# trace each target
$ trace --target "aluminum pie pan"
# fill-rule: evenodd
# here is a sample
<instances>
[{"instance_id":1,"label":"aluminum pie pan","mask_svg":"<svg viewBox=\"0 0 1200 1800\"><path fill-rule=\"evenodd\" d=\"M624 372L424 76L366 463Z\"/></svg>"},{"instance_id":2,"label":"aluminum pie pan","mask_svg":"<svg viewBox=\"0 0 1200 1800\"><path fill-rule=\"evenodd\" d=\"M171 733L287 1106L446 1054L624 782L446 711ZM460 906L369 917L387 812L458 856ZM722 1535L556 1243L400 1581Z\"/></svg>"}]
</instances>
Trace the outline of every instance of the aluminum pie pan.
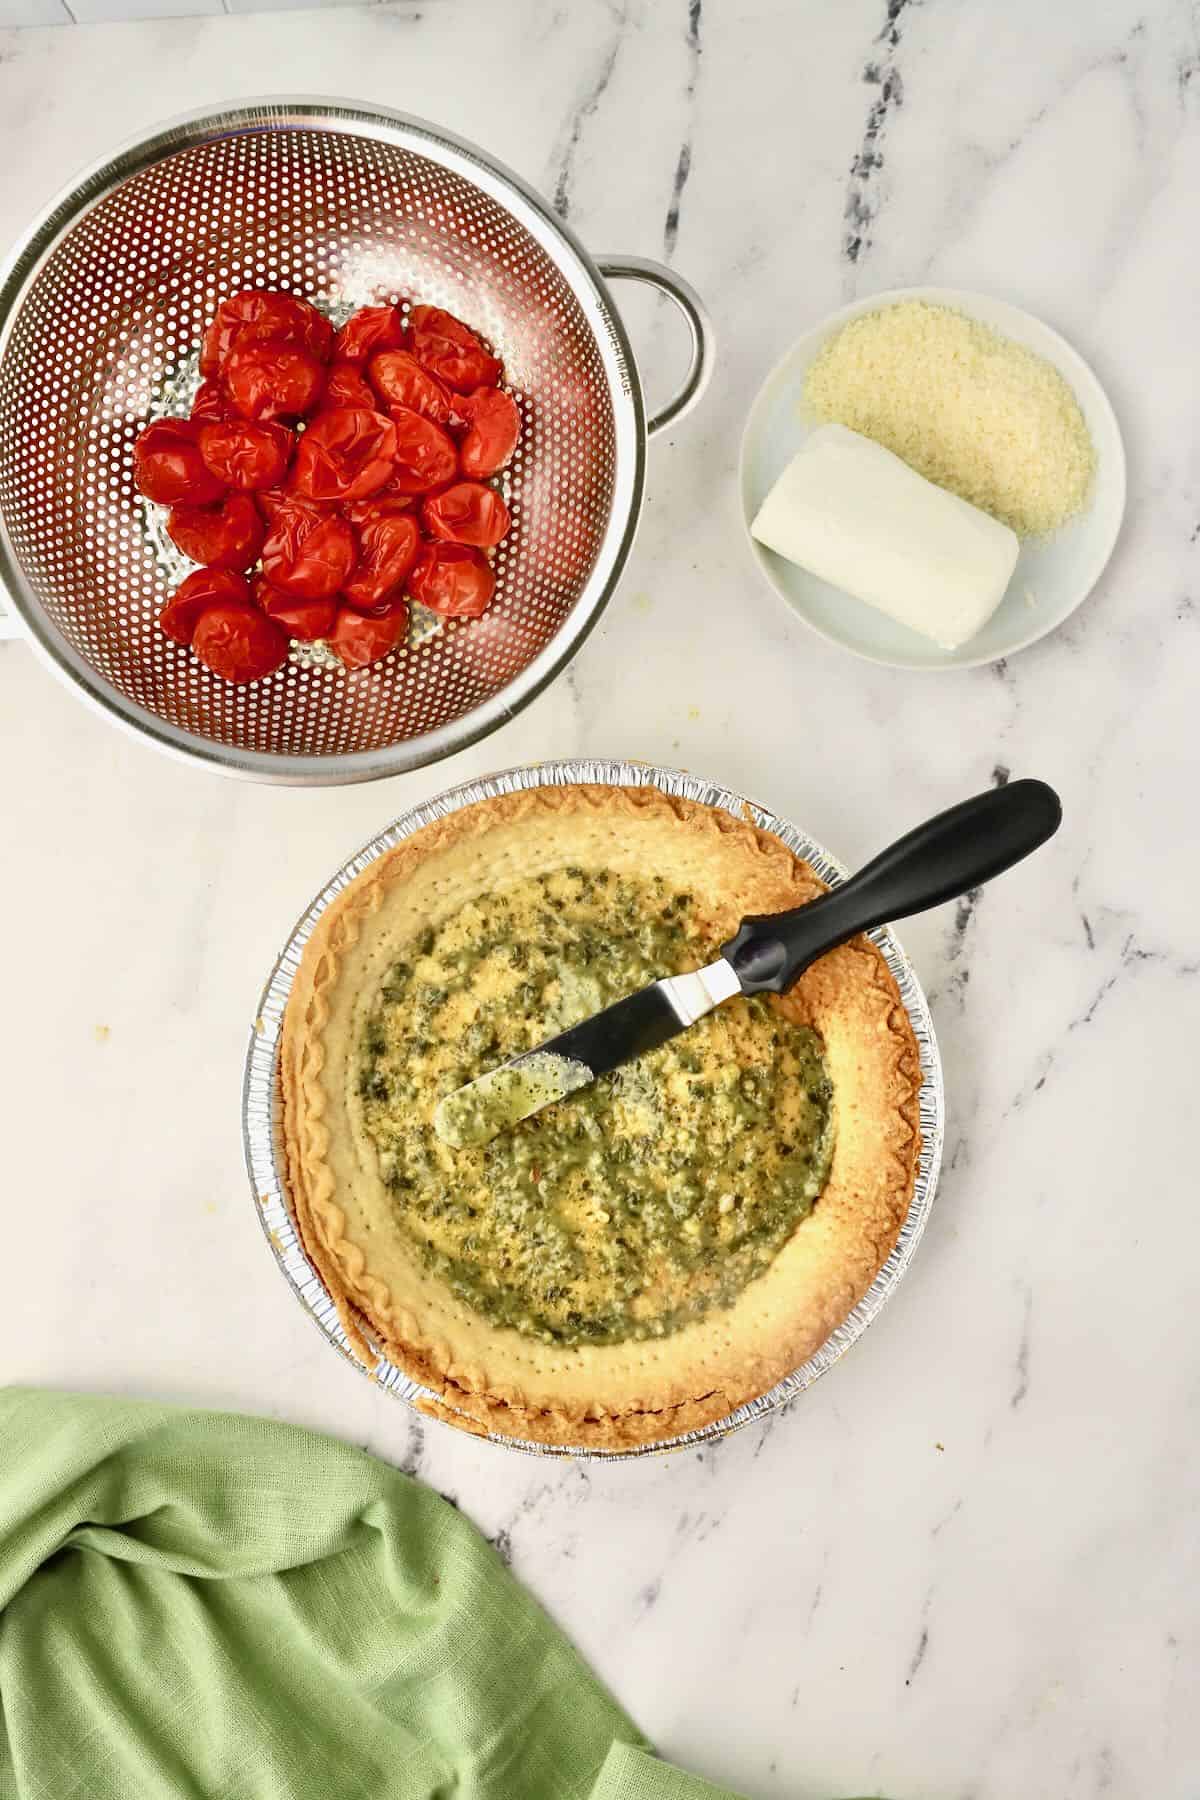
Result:
<instances>
[{"instance_id":1,"label":"aluminum pie pan","mask_svg":"<svg viewBox=\"0 0 1200 1800\"><path fill-rule=\"evenodd\" d=\"M376 859L425 826L473 804L518 791L585 784L655 788L666 794L727 811L774 835L830 886L847 879L845 867L793 824L734 791L680 770L628 761L592 758L555 760L511 769L462 784L408 810L344 862L300 917L266 980L251 1028L243 1081L242 1114L245 1161L258 1216L275 1260L292 1291L329 1343L358 1371L426 1417L450 1410L443 1398L382 1357L369 1371L354 1354L333 1300L304 1250L288 1203L279 1065L282 1022L301 958L316 923L332 901ZM538 1443L496 1433L484 1433L464 1416L464 1428L489 1442L536 1456L611 1461L648 1457L713 1443L778 1409L814 1384L859 1338L884 1307L910 1265L931 1211L942 1157L945 1109L941 1062L929 1006L911 965L891 931L884 927L869 933L893 974L918 1046L921 1074L919 1116L922 1144L911 1202L895 1246L864 1297L810 1359L762 1395L705 1427L627 1451Z\"/></svg>"}]
</instances>

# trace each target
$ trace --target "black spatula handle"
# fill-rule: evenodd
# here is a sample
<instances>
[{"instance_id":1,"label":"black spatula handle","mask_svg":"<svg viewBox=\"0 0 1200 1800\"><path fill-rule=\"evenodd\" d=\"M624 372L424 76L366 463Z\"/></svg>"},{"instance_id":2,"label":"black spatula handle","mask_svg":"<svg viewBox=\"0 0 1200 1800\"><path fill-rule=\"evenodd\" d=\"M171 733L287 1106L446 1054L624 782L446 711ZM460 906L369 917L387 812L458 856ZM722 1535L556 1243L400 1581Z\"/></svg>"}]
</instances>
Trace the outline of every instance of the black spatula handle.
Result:
<instances>
[{"instance_id":1,"label":"black spatula handle","mask_svg":"<svg viewBox=\"0 0 1200 1800\"><path fill-rule=\"evenodd\" d=\"M1061 806L1056 792L1040 780L1022 779L965 800L909 832L848 881L809 904L785 913L747 918L721 952L737 972L743 991L784 993L815 959L861 932L949 901L1003 872L1047 841L1061 823Z\"/></svg>"}]
</instances>

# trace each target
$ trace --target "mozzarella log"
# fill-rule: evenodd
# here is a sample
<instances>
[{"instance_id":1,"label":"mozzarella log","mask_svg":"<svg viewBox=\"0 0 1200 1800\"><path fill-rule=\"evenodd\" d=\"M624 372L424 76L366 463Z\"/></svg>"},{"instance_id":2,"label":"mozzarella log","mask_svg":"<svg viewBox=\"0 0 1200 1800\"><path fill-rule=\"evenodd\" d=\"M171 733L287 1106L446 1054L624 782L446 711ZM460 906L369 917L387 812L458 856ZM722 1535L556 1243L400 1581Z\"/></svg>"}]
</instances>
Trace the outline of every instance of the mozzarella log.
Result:
<instances>
[{"instance_id":1,"label":"mozzarella log","mask_svg":"<svg viewBox=\"0 0 1200 1800\"><path fill-rule=\"evenodd\" d=\"M834 422L815 429L772 487L751 525L753 536L772 550L952 651L981 630L1003 598L1019 553L1019 540L1013 531L974 506L923 478L889 450Z\"/></svg>"}]
</instances>

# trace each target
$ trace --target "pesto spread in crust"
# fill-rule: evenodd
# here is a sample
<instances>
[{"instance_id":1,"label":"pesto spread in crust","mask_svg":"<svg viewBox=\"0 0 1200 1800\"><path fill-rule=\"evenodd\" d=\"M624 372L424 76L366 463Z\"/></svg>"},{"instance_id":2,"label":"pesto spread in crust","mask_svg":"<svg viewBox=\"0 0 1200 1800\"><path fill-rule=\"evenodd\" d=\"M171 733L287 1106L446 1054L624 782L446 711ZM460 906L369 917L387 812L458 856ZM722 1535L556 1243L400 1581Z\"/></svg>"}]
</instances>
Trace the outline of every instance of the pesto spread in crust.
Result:
<instances>
[{"instance_id":1,"label":"pesto spread in crust","mask_svg":"<svg viewBox=\"0 0 1200 1800\"><path fill-rule=\"evenodd\" d=\"M918 1053L882 955L861 938L820 960L782 1003L731 1002L665 1050L689 1056L706 1025L734 1036L670 1078L685 1087L736 1061L724 1137L708 1167L646 1169L617 1219L602 1190L557 1203L571 1283L506 1270L468 1227L473 1162L440 1189L465 1216L428 1217L434 1183L408 1167L402 1086L413 1070L394 1054L435 991L430 1045L465 1007L453 1060L434 1070L445 1091L498 1059L481 1045L498 1034L503 1055L532 1047L554 1028L555 982L566 967L577 1018L616 993L587 987L580 956L510 969L501 945L479 957L495 899L547 907L572 943L588 932L566 928L594 889L605 934L624 906L638 922L616 953L620 989L709 960L744 915L796 905L822 891L814 875L772 837L726 814L648 790L583 787L526 791L465 809L409 838L368 867L323 915L305 951L284 1023L282 1064L289 1186L303 1242L352 1330L433 1390L464 1425L554 1443L618 1447L655 1441L719 1418L805 1361L862 1296L890 1251L909 1204L917 1153ZM599 1107L624 1108L631 1142L646 1090L621 1096L614 1088L572 1096L508 1135L529 1145L552 1118L568 1121L550 1142L569 1183L579 1182L573 1131ZM536 994L487 1018L473 976L491 956L516 991L532 982ZM509 1162L509 1195L532 1204L545 1176L530 1147L525 1162ZM768 1180L725 1185L751 1143ZM797 1108L788 1120L755 1103L758 1080ZM427 1121L421 1142L435 1156L482 1158L486 1152L442 1146ZM782 1147L802 1138L810 1172L794 1176ZM441 959L463 949L473 929L479 941L456 970ZM619 1186L619 1158L594 1184L598 1190ZM478 1050L464 1048L472 1024L482 1024ZM431 1118L440 1093L421 1090ZM514 931L511 943L533 948L528 932ZM664 1198L674 1179L677 1211Z\"/></svg>"},{"instance_id":2,"label":"pesto spread in crust","mask_svg":"<svg viewBox=\"0 0 1200 1800\"><path fill-rule=\"evenodd\" d=\"M673 1041L507 1129L485 1145L446 1145L434 1128L439 1101L477 1076L661 976L696 967L705 953L691 893L672 892L662 875L644 879L570 865L476 898L437 928L430 926L387 971L362 1031L358 1077L365 1129L376 1149L395 1229L461 1300L495 1322L562 1346L660 1337L736 1299L811 1210L825 1181L832 1150L831 1091L818 1035L759 998L730 1000Z\"/></svg>"}]
</instances>

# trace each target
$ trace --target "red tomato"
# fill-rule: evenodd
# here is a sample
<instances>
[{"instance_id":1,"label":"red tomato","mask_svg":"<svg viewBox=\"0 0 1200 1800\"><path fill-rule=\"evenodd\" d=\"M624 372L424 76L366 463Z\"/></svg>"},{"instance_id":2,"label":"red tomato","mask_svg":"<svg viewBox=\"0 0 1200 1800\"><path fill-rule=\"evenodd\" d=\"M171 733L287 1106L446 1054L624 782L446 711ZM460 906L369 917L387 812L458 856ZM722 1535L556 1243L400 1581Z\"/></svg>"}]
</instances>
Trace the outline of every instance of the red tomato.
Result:
<instances>
[{"instance_id":1,"label":"red tomato","mask_svg":"<svg viewBox=\"0 0 1200 1800\"><path fill-rule=\"evenodd\" d=\"M219 375L234 344L269 339L303 345L320 363L328 360L332 349L333 327L328 319L305 301L287 293L263 290L245 290L223 302L204 336L200 365L201 375L210 378Z\"/></svg>"},{"instance_id":2,"label":"red tomato","mask_svg":"<svg viewBox=\"0 0 1200 1800\"><path fill-rule=\"evenodd\" d=\"M381 660L401 641L407 631L408 607L400 601L382 617L366 617L345 606L339 608L336 622L328 641L329 645L348 669L359 669Z\"/></svg>"},{"instance_id":3,"label":"red tomato","mask_svg":"<svg viewBox=\"0 0 1200 1800\"><path fill-rule=\"evenodd\" d=\"M264 535L263 521L252 499L244 493L231 493L221 502L211 507L177 506L171 510L167 523L168 534L185 556L198 563L214 568L243 571L256 562L261 551Z\"/></svg>"},{"instance_id":4,"label":"red tomato","mask_svg":"<svg viewBox=\"0 0 1200 1800\"><path fill-rule=\"evenodd\" d=\"M225 393L234 412L249 420L299 419L310 413L319 402L324 385L324 371L320 362L304 346L279 340L252 340L237 343L226 358L222 377Z\"/></svg>"},{"instance_id":5,"label":"red tomato","mask_svg":"<svg viewBox=\"0 0 1200 1800\"><path fill-rule=\"evenodd\" d=\"M318 601L336 593L351 575L357 557L353 530L345 519L294 501L278 507L262 551L263 570L268 582L294 598Z\"/></svg>"},{"instance_id":6,"label":"red tomato","mask_svg":"<svg viewBox=\"0 0 1200 1800\"><path fill-rule=\"evenodd\" d=\"M218 603L206 609L197 624L192 642L193 651L217 675L232 683L245 684L269 675L286 661L289 641L283 630L249 603Z\"/></svg>"},{"instance_id":7,"label":"red tomato","mask_svg":"<svg viewBox=\"0 0 1200 1800\"><path fill-rule=\"evenodd\" d=\"M340 408L375 410L377 403L376 395L359 369L349 361L335 361L329 371L322 401L322 410L330 410Z\"/></svg>"},{"instance_id":8,"label":"red tomato","mask_svg":"<svg viewBox=\"0 0 1200 1800\"><path fill-rule=\"evenodd\" d=\"M205 466L200 450L201 422L167 417L147 425L136 440L133 456L135 486L150 500L171 506L179 502L201 505L221 499L226 485Z\"/></svg>"},{"instance_id":9,"label":"red tomato","mask_svg":"<svg viewBox=\"0 0 1200 1800\"><path fill-rule=\"evenodd\" d=\"M401 347L404 341L404 319L400 308L390 305L360 308L338 331L334 345L334 358L361 366L377 350Z\"/></svg>"},{"instance_id":10,"label":"red tomato","mask_svg":"<svg viewBox=\"0 0 1200 1800\"><path fill-rule=\"evenodd\" d=\"M456 401L456 413L467 421L468 430L460 445L460 457L463 473L475 478L492 476L508 463L519 437L521 422L517 407L509 395L493 387L484 387Z\"/></svg>"},{"instance_id":11,"label":"red tomato","mask_svg":"<svg viewBox=\"0 0 1200 1800\"><path fill-rule=\"evenodd\" d=\"M341 508L343 515L359 528L378 518L399 515L412 512L416 504L416 498L411 495L394 494L385 489L364 500L345 502Z\"/></svg>"},{"instance_id":12,"label":"red tomato","mask_svg":"<svg viewBox=\"0 0 1200 1800\"><path fill-rule=\"evenodd\" d=\"M406 407L444 426L448 424L451 414L451 399L447 389L410 354L402 350L386 350L372 357L368 369L370 380L386 405Z\"/></svg>"},{"instance_id":13,"label":"red tomato","mask_svg":"<svg viewBox=\"0 0 1200 1800\"><path fill-rule=\"evenodd\" d=\"M201 617L210 606L221 604L245 604L249 596L249 588L243 576L232 571L199 569L183 581L159 613L158 622L162 630L175 641L183 645L190 645Z\"/></svg>"},{"instance_id":14,"label":"red tomato","mask_svg":"<svg viewBox=\"0 0 1200 1800\"><path fill-rule=\"evenodd\" d=\"M424 500L422 515L426 529L434 537L480 548L491 548L498 544L507 533L510 523L509 511L501 495L492 488L476 482L464 481L454 484L437 495Z\"/></svg>"},{"instance_id":15,"label":"red tomato","mask_svg":"<svg viewBox=\"0 0 1200 1800\"><path fill-rule=\"evenodd\" d=\"M385 515L366 522L359 531L359 562L353 576L343 584L342 596L346 603L361 611L372 612L386 604L401 588L415 561L421 540L416 520L410 515Z\"/></svg>"},{"instance_id":16,"label":"red tomato","mask_svg":"<svg viewBox=\"0 0 1200 1800\"><path fill-rule=\"evenodd\" d=\"M410 312L409 335L412 350L418 361L441 381L458 390L467 392L481 386L496 386L502 375L502 364L487 351L478 337L451 313L432 306L417 306Z\"/></svg>"},{"instance_id":17,"label":"red tomato","mask_svg":"<svg viewBox=\"0 0 1200 1800\"><path fill-rule=\"evenodd\" d=\"M453 480L458 470L457 452L453 441L441 427L412 409L400 406L390 410L396 433L395 468L388 490L397 493L424 494Z\"/></svg>"},{"instance_id":18,"label":"red tomato","mask_svg":"<svg viewBox=\"0 0 1200 1800\"><path fill-rule=\"evenodd\" d=\"M494 594L495 576L492 567L480 551L472 547L450 542L438 542L425 545L408 579L408 590L411 598L445 617L477 617L485 611Z\"/></svg>"},{"instance_id":19,"label":"red tomato","mask_svg":"<svg viewBox=\"0 0 1200 1800\"><path fill-rule=\"evenodd\" d=\"M294 435L284 426L236 419L204 424L200 434L200 448L205 465L214 476L229 486L244 490L271 489L283 479L291 454Z\"/></svg>"},{"instance_id":20,"label":"red tomato","mask_svg":"<svg viewBox=\"0 0 1200 1800\"><path fill-rule=\"evenodd\" d=\"M305 641L315 641L328 636L334 624L338 609L337 599L306 600L292 597L273 586L260 574L250 583L253 602L291 637Z\"/></svg>"},{"instance_id":21,"label":"red tomato","mask_svg":"<svg viewBox=\"0 0 1200 1800\"><path fill-rule=\"evenodd\" d=\"M193 401L190 417L194 420L208 422L223 421L227 416L225 401L219 383L215 380L205 380L201 384Z\"/></svg>"},{"instance_id":22,"label":"red tomato","mask_svg":"<svg viewBox=\"0 0 1200 1800\"><path fill-rule=\"evenodd\" d=\"M253 495L259 510L267 524L271 525L280 509L292 505L293 501L283 488L274 488L267 490L256 490Z\"/></svg>"},{"instance_id":23,"label":"red tomato","mask_svg":"<svg viewBox=\"0 0 1200 1800\"><path fill-rule=\"evenodd\" d=\"M289 488L301 499L331 501L364 499L381 488L393 477L397 446L397 430L390 420L380 413L352 408L339 408L325 412L308 427L300 439Z\"/></svg>"}]
</instances>

